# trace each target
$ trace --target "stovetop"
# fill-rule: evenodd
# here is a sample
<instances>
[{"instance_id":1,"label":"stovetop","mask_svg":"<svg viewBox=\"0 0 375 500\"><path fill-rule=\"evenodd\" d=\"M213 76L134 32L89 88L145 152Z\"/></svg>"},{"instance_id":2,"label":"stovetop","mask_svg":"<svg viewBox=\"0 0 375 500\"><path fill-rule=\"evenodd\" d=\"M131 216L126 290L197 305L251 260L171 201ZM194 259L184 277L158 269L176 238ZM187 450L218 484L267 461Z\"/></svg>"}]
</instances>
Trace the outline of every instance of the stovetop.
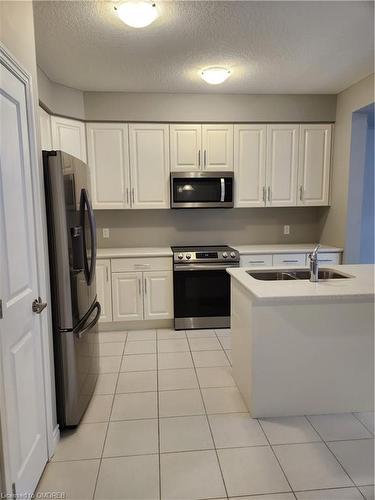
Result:
<instances>
[{"instance_id":1,"label":"stovetop","mask_svg":"<svg viewBox=\"0 0 375 500\"><path fill-rule=\"evenodd\" d=\"M171 246L174 256L174 262L186 263L191 262L209 262L214 263L227 262L229 261L235 263L239 262L240 259L238 251L226 245L206 245L202 246Z\"/></svg>"}]
</instances>

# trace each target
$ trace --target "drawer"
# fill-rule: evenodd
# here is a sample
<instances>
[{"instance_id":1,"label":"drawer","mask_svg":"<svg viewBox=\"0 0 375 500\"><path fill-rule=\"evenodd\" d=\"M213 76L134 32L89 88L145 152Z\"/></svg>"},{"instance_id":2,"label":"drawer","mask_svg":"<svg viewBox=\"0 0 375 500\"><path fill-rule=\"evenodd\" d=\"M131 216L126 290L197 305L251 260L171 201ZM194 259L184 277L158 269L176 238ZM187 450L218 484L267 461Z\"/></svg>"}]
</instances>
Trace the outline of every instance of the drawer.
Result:
<instances>
[{"instance_id":1,"label":"drawer","mask_svg":"<svg viewBox=\"0 0 375 500\"><path fill-rule=\"evenodd\" d=\"M273 257L273 266L292 266L290 267L299 266L305 266L306 264L306 254L302 253L300 254L274 254Z\"/></svg>"},{"instance_id":2,"label":"drawer","mask_svg":"<svg viewBox=\"0 0 375 500\"><path fill-rule=\"evenodd\" d=\"M341 261L341 254L339 253L318 253L318 262L321 264L325 265L329 264L334 265L339 265ZM309 253L307 256L307 264L309 265L310 261L309 257Z\"/></svg>"},{"instance_id":3,"label":"drawer","mask_svg":"<svg viewBox=\"0 0 375 500\"><path fill-rule=\"evenodd\" d=\"M111 259L111 263L112 273L120 272L135 271L168 271L173 269L173 257L153 257L141 258L135 257L137 258L121 258Z\"/></svg>"},{"instance_id":4,"label":"drawer","mask_svg":"<svg viewBox=\"0 0 375 500\"><path fill-rule=\"evenodd\" d=\"M268 266L272 267L273 263L272 254L253 254L249 255L241 255L240 258L240 266L243 267L253 267Z\"/></svg>"}]
</instances>

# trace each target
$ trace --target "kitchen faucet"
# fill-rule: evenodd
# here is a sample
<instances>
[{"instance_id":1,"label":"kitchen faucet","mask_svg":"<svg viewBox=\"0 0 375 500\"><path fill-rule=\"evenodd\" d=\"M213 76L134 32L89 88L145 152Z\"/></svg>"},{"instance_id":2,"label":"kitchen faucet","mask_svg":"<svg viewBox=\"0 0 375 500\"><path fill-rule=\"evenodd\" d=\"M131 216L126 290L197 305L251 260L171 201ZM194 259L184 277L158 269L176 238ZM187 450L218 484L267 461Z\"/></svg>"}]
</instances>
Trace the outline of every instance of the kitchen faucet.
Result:
<instances>
[{"instance_id":1,"label":"kitchen faucet","mask_svg":"<svg viewBox=\"0 0 375 500\"><path fill-rule=\"evenodd\" d=\"M318 256L318 252L321 244L317 244L314 249L312 253L309 255L310 259L310 281L313 282L318 282L319 280L319 269Z\"/></svg>"}]
</instances>

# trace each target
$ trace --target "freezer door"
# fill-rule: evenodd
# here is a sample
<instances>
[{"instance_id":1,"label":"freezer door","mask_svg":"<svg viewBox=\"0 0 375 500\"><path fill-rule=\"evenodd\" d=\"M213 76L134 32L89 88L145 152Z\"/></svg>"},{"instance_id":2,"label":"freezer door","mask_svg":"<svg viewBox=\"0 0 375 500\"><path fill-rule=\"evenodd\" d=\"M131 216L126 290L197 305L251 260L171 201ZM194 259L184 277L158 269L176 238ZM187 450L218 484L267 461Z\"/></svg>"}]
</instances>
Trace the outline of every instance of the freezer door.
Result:
<instances>
[{"instance_id":1,"label":"freezer door","mask_svg":"<svg viewBox=\"0 0 375 500\"><path fill-rule=\"evenodd\" d=\"M56 374L58 422L61 427L68 427L78 425L89 403L94 391L99 371L98 320L100 316L100 304L95 301L90 308L87 314L75 331L67 332L56 332L55 345L57 347L56 358L57 363Z\"/></svg>"}]
</instances>

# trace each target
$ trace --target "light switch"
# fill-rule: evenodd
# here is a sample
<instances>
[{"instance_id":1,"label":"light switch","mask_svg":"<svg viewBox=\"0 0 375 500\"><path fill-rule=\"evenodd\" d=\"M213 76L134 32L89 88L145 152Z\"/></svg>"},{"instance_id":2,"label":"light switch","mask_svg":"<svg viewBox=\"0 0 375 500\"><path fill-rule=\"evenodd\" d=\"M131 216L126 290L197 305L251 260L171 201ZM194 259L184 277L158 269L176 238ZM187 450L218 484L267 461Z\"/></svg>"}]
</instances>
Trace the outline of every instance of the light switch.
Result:
<instances>
[{"instance_id":1,"label":"light switch","mask_svg":"<svg viewBox=\"0 0 375 500\"><path fill-rule=\"evenodd\" d=\"M284 225L284 235L289 235L290 233L290 226L288 225Z\"/></svg>"},{"instance_id":2,"label":"light switch","mask_svg":"<svg viewBox=\"0 0 375 500\"><path fill-rule=\"evenodd\" d=\"M103 238L109 238L109 228L103 228Z\"/></svg>"}]
</instances>

